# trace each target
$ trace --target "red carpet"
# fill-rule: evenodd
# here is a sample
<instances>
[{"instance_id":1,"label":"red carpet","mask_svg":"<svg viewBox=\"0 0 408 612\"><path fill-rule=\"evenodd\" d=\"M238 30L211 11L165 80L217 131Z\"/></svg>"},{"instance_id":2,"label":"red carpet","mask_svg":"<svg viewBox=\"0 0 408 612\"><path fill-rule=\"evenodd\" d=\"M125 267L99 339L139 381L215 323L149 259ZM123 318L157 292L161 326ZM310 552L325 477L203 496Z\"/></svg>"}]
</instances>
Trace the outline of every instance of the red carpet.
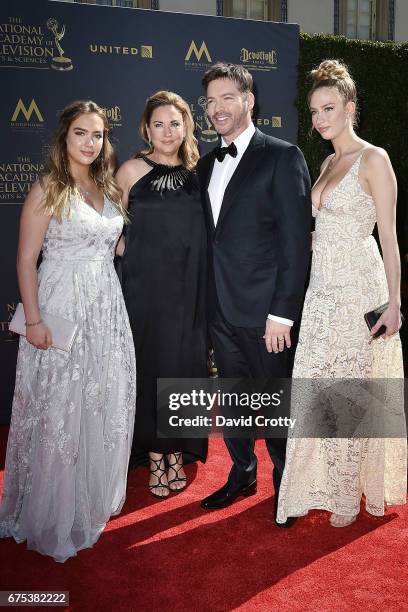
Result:
<instances>
[{"instance_id":1,"label":"red carpet","mask_svg":"<svg viewBox=\"0 0 408 612\"><path fill-rule=\"evenodd\" d=\"M31 551L9 539L0 541L1 570L0 590L68 590L70 594L70 610L91 611L211 611L243 610L247 611L334 612L357 610L400 612L408 609L408 507L393 507L384 517L376 518L364 513L356 523L344 529L330 528L326 512L314 512L298 520L292 529L277 529L272 520L271 466L263 443L258 441L259 473L259 493L222 511L206 512L199 507L199 500L224 482L230 465L222 440L212 440L207 465L186 467L190 483L187 491L161 502L147 493L147 470L140 467L130 473L127 501L120 517L113 519L93 549L83 551L62 565ZM0 428L0 465L4 466L6 428Z\"/></svg>"}]
</instances>

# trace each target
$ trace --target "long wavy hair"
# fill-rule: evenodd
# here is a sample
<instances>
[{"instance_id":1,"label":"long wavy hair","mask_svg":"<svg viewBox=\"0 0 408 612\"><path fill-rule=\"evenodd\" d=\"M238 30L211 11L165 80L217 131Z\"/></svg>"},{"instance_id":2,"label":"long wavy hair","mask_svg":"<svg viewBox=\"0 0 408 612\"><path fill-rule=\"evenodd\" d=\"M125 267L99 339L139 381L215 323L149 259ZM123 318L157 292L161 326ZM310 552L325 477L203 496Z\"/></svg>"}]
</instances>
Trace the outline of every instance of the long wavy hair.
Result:
<instances>
[{"instance_id":1,"label":"long wavy hair","mask_svg":"<svg viewBox=\"0 0 408 612\"><path fill-rule=\"evenodd\" d=\"M173 106L180 112L182 116L186 134L178 152L178 154L184 166L189 170L194 170L199 158L199 153L197 144L197 140L194 135L194 121L188 104L182 97L175 93L170 91L158 91L147 100L141 119L139 128L139 132L144 141L148 144L148 148L140 153L147 155L153 154L154 148L149 140L147 128L150 124L152 114L155 109L162 106Z\"/></svg>"},{"instance_id":2,"label":"long wavy hair","mask_svg":"<svg viewBox=\"0 0 408 612\"><path fill-rule=\"evenodd\" d=\"M72 195L78 195L78 190L70 171L66 141L68 131L73 121L83 114L96 114L103 121L103 145L100 153L90 166L90 174L99 190L107 196L127 222L127 215L122 205L122 193L113 176L116 165L116 158L114 150L109 138L109 125L104 110L91 100L81 100L70 103L61 113L46 165L46 170L40 181L45 193L40 209L43 213L55 217L60 222L64 214L69 215L70 211L69 200Z\"/></svg>"}]
</instances>

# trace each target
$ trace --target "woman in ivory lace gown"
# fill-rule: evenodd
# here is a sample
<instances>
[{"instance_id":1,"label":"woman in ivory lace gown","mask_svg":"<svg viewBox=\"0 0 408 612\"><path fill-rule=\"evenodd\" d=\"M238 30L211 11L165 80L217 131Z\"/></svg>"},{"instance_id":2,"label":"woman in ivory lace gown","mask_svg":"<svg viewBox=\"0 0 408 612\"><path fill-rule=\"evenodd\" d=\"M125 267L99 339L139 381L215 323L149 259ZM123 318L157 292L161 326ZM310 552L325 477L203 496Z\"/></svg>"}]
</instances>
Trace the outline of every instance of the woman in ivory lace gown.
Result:
<instances>
[{"instance_id":1,"label":"woman in ivory lace gown","mask_svg":"<svg viewBox=\"0 0 408 612\"><path fill-rule=\"evenodd\" d=\"M325 60L312 74L314 82L309 98L313 126L324 138L332 141L335 153L326 159L312 193L313 206L316 219L311 276L304 307L293 375L297 379L403 378L402 350L398 332L400 325L400 264L395 229L396 181L387 153L360 139L353 130L356 107L355 86L345 66L334 60ZM402 438L289 438L285 469L280 490L277 520L282 523L289 517L305 515L310 509L323 509L331 512L330 523L336 527L346 526L354 521L360 510L361 496L365 496L365 509L373 515L384 515L384 504L402 504L406 502L406 440ZM372 331L372 335L383 325L387 328L381 338L373 339L365 323L363 314L389 301L389 305ZM377 221L384 263L372 233Z\"/></svg>"},{"instance_id":2,"label":"woman in ivory lace gown","mask_svg":"<svg viewBox=\"0 0 408 612\"><path fill-rule=\"evenodd\" d=\"M15 389L0 510L0 537L13 537L18 543L26 540L28 547L62 562L95 543L111 515L119 513L124 502L128 464L133 430L135 398L135 357L130 327L113 261L116 245L121 234L124 218L119 191L113 179L113 151L108 139L108 124L102 109L90 101L73 103L62 112L54 144L51 150L48 174L32 187L24 205L21 219L17 267L20 290L26 318L26 338L20 338ZM40 309L78 323L79 328L70 353L52 348L51 332L41 319ZM36 262L41 249L42 262L37 275Z\"/></svg>"}]
</instances>

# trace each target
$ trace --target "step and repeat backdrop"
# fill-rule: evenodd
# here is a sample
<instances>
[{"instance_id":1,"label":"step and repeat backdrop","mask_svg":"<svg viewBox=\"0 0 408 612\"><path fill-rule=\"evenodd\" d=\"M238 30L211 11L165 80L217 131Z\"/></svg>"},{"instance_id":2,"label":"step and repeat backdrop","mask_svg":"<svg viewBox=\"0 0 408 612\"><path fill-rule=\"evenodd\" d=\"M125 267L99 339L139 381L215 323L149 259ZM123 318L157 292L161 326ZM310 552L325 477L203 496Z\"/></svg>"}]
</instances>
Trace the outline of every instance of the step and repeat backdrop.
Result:
<instances>
[{"instance_id":1,"label":"step and repeat backdrop","mask_svg":"<svg viewBox=\"0 0 408 612\"><path fill-rule=\"evenodd\" d=\"M11 0L0 4L0 71L1 87L0 110L0 224L2 236L0 242L1 271L0 292L0 423L7 423L10 415L18 340L7 328L19 298L15 268L19 216L24 199L32 184L43 170L49 143L60 111L70 102L77 99L93 99L104 108L112 128L112 137L120 162L132 156L142 144L138 136L138 123L146 98L159 89L170 89L182 95L189 103L195 120L196 132L202 153L217 145L217 135L206 113L201 81L204 72L217 60L243 64L253 73L256 95L255 124L266 133L295 142L297 133L296 91L299 29L296 25L181 14L137 9L128 9L40 0Z\"/></svg>"}]
</instances>

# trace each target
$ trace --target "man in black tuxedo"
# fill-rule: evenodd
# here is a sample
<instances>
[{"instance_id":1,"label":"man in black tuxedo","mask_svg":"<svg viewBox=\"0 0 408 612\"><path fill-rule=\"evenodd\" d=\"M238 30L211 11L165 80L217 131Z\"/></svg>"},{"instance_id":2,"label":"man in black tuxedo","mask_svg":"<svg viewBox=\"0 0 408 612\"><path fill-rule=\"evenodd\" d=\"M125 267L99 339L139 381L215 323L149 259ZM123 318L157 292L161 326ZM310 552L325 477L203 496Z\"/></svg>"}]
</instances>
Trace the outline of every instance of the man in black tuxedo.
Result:
<instances>
[{"instance_id":1,"label":"man in black tuxedo","mask_svg":"<svg viewBox=\"0 0 408 612\"><path fill-rule=\"evenodd\" d=\"M252 90L252 76L243 66L219 63L206 72L202 82L206 92L208 115L221 138L221 145L199 160L198 170L209 235L210 249L209 323L211 339L220 376L230 378L252 377L257 378L284 377L290 376L289 355L291 327L300 314L309 259L311 210L309 174L301 151L292 144L266 135L254 127L251 117L255 99ZM227 484L201 502L203 509L216 509L228 506L241 496L255 494L257 461L253 439L224 439L233 462ZM279 488L284 466L286 446L286 439L267 439L266 444L274 465L273 476L275 491L275 515Z\"/></svg>"}]
</instances>

